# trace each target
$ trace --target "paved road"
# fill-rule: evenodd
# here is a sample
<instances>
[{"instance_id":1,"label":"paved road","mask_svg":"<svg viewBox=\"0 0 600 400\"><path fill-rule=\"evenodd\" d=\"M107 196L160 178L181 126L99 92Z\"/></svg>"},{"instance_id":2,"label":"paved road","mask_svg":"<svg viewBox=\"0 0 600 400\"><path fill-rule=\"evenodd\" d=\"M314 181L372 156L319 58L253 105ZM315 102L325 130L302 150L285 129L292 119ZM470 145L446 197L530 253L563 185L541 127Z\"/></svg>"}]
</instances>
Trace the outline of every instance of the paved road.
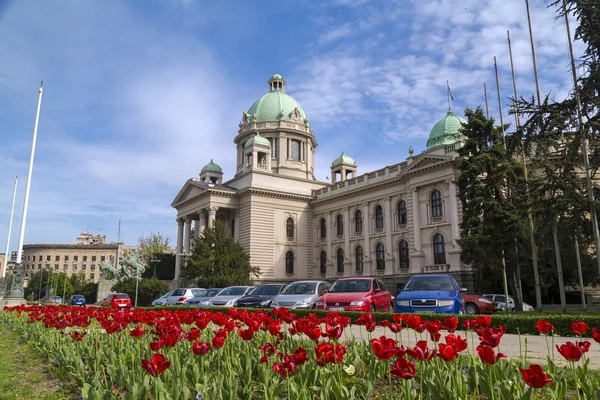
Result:
<instances>
[{"instance_id":1,"label":"paved road","mask_svg":"<svg viewBox=\"0 0 600 400\"><path fill-rule=\"evenodd\" d=\"M536 335L525 335L505 334L502 339L500 345L500 351L510 358L517 358L524 356L527 348L527 359L532 363L546 364L548 349L545 336ZM600 369L600 344L595 342L590 338L585 340L591 341L592 345L586 356L590 361L590 367L596 369ZM347 327L347 335L352 335L358 339L364 338L366 341L368 337L364 327L355 325ZM454 333L466 337L469 344L469 351L473 351L473 344L470 340L474 339L475 346L480 343L478 337L475 333L460 331ZM414 331L410 330L401 331L403 344L414 346L415 341ZM561 345L568 341L575 342L578 338L570 337L554 336L554 345ZM560 365L567 365L567 363L554 347L552 350L555 362ZM372 334L372 337L379 337L384 335L384 328L378 326ZM395 338L395 334L388 329L385 329L385 336ZM429 339L429 335L425 331L422 338L427 338L430 343L433 344ZM548 337L549 346L552 347L552 337ZM442 341L444 336L446 332L442 332ZM419 335L416 336L420 339Z\"/></svg>"}]
</instances>

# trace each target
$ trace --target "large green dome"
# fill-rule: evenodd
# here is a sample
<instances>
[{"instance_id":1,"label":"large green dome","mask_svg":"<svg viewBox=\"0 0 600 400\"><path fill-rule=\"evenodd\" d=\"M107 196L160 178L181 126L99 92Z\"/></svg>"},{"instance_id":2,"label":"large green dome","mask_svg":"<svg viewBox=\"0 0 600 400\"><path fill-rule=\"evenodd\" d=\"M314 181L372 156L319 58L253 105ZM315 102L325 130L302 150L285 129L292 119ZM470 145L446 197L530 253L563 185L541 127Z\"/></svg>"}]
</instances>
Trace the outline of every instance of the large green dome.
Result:
<instances>
[{"instance_id":1,"label":"large green dome","mask_svg":"<svg viewBox=\"0 0 600 400\"><path fill-rule=\"evenodd\" d=\"M466 119L456 116L450 109L446 116L435 124L430 133L427 143L427 150L447 145L456 143L458 131L462 129L462 125L467 123Z\"/></svg>"},{"instance_id":2,"label":"large green dome","mask_svg":"<svg viewBox=\"0 0 600 400\"><path fill-rule=\"evenodd\" d=\"M341 152L343 153L332 162L332 168L336 167L340 165L356 166L356 164L355 160L347 155L343 152Z\"/></svg>"},{"instance_id":3,"label":"large green dome","mask_svg":"<svg viewBox=\"0 0 600 400\"><path fill-rule=\"evenodd\" d=\"M256 113L256 122L265 121L288 120L295 120L303 124L306 124L306 114L298 102L292 97L285 93L285 80L278 74L274 74L269 81L270 87L270 91L258 99L249 109L247 113L251 119ZM296 108L298 111L298 115L293 115Z\"/></svg>"}]
</instances>

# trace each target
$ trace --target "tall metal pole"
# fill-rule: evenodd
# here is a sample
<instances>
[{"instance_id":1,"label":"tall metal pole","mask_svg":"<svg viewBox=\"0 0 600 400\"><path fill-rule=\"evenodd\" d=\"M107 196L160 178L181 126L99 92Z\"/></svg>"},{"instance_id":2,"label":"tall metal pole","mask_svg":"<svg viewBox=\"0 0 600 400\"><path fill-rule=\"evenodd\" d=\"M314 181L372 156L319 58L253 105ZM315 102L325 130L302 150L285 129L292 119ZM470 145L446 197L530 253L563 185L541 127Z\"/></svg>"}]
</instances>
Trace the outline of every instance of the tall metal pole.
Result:
<instances>
[{"instance_id":1,"label":"tall metal pole","mask_svg":"<svg viewBox=\"0 0 600 400\"><path fill-rule=\"evenodd\" d=\"M497 88L498 101L500 120L502 138L503 142L505 140L504 133L505 135L504 129L501 99L499 80L497 64L496 58L494 55L494 64L496 80ZM504 291L506 303L505 311L511 312L508 292L507 277L506 266L504 248L503 246L502 251L502 267L503 275Z\"/></svg>"},{"instance_id":2,"label":"tall metal pole","mask_svg":"<svg viewBox=\"0 0 600 400\"><path fill-rule=\"evenodd\" d=\"M12 231L12 226L14 214L14 210L18 183L18 175L15 179L11 211L10 216L9 224L7 241L5 257L3 262L2 269L2 279L5 279L6 273L9 251L10 253L10 242Z\"/></svg>"},{"instance_id":3,"label":"tall metal pole","mask_svg":"<svg viewBox=\"0 0 600 400\"><path fill-rule=\"evenodd\" d=\"M136 262L136 286L135 299L135 303L134 307L137 308L138 298L138 294L139 276L139 268Z\"/></svg>"},{"instance_id":4,"label":"tall metal pole","mask_svg":"<svg viewBox=\"0 0 600 400\"><path fill-rule=\"evenodd\" d=\"M66 286L67 274L65 271L65 275L63 285L63 294L62 299L63 297L63 302L67 303L66 302L65 296L66 294Z\"/></svg>"},{"instance_id":5,"label":"tall metal pole","mask_svg":"<svg viewBox=\"0 0 600 400\"><path fill-rule=\"evenodd\" d=\"M486 117L489 118L489 108L488 103L487 88L485 82L484 85L484 92L486 108Z\"/></svg>"},{"instance_id":6,"label":"tall metal pole","mask_svg":"<svg viewBox=\"0 0 600 400\"><path fill-rule=\"evenodd\" d=\"M567 6L566 5L566 0L563 0L563 3L570 55L573 81L577 107L579 128L579 132L582 139L582 146L585 168L586 180L588 192L588 197L590 202L594 202L594 198L593 187L590 174L590 169L587 145L587 131L584 127L581 102L579 92L576 69L573 52ZM600 273L600 236L596 211L593 206L590 206L590 212L596 251L597 264Z\"/></svg>"},{"instance_id":7,"label":"tall metal pole","mask_svg":"<svg viewBox=\"0 0 600 400\"><path fill-rule=\"evenodd\" d=\"M41 298L42 284L43 283L44 269L41 270L40 282L38 296L38 302Z\"/></svg>"},{"instance_id":8,"label":"tall metal pole","mask_svg":"<svg viewBox=\"0 0 600 400\"><path fill-rule=\"evenodd\" d=\"M558 239L557 226L557 222L556 220L552 222L552 227L556 259L559 287L561 306L562 313L566 312L566 300L564 282L563 272L561 258L561 254Z\"/></svg>"},{"instance_id":9,"label":"tall metal pole","mask_svg":"<svg viewBox=\"0 0 600 400\"><path fill-rule=\"evenodd\" d=\"M584 312L588 310L587 309L585 294L584 283L582 271L580 254L579 250L579 246L578 242L577 235L575 235L575 250L579 281L581 296L582 304L582 308Z\"/></svg>"},{"instance_id":10,"label":"tall metal pole","mask_svg":"<svg viewBox=\"0 0 600 400\"><path fill-rule=\"evenodd\" d=\"M539 83L537 71L535 51L535 47L533 37L531 21L529 4L528 0L525 0L527 13L529 31L530 37L530 41L532 52L533 65L536 88L537 93L538 105L541 103L541 99L539 87Z\"/></svg>"}]
</instances>

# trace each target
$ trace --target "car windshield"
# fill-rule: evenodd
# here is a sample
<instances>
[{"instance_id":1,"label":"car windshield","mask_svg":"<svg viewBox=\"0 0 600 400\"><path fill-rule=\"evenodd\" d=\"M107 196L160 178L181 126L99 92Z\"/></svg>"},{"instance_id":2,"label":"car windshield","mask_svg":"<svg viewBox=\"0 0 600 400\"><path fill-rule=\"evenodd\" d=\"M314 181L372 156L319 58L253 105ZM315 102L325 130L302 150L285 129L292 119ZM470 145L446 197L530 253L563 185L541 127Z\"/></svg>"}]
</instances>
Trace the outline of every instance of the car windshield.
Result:
<instances>
[{"instance_id":1,"label":"car windshield","mask_svg":"<svg viewBox=\"0 0 600 400\"><path fill-rule=\"evenodd\" d=\"M293 283L288 286L281 294L288 295L311 294L315 294L315 289L317 285L316 283Z\"/></svg>"},{"instance_id":2,"label":"car windshield","mask_svg":"<svg viewBox=\"0 0 600 400\"><path fill-rule=\"evenodd\" d=\"M243 287L231 287L229 288L224 289L218 294L221 296L228 296L243 295L245 292L247 288Z\"/></svg>"},{"instance_id":3,"label":"car windshield","mask_svg":"<svg viewBox=\"0 0 600 400\"><path fill-rule=\"evenodd\" d=\"M371 281L367 279L360 279L356 280L342 280L336 281L329 291L330 293L347 292L369 292L371 287Z\"/></svg>"},{"instance_id":4,"label":"car windshield","mask_svg":"<svg viewBox=\"0 0 600 400\"><path fill-rule=\"evenodd\" d=\"M162 296L161 299L164 298L171 296L171 294L174 292L168 292L168 293Z\"/></svg>"},{"instance_id":5,"label":"car windshield","mask_svg":"<svg viewBox=\"0 0 600 400\"><path fill-rule=\"evenodd\" d=\"M75 295L74 294L73 299L84 299L84 296L82 295Z\"/></svg>"},{"instance_id":6,"label":"car windshield","mask_svg":"<svg viewBox=\"0 0 600 400\"><path fill-rule=\"evenodd\" d=\"M455 289L449 277L420 277L418 278L413 278L408 281L403 290L406 291L450 291Z\"/></svg>"},{"instance_id":7,"label":"car windshield","mask_svg":"<svg viewBox=\"0 0 600 400\"><path fill-rule=\"evenodd\" d=\"M185 295L186 291L185 289L178 289L174 291L173 291L171 295L172 296L181 296Z\"/></svg>"},{"instance_id":8,"label":"car windshield","mask_svg":"<svg viewBox=\"0 0 600 400\"><path fill-rule=\"evenodd\" d=\"M129 299L129 295L127 294L115 294L114 297L116 299Z\"/></svg>"},{"instance_id":9,"label":"car windshield","mask_svg":"<svg viewBox=\"0 0 600 400\"><path fill-rule=\"evenodd\" d=\"M199 293L203 292L203 290L199 289L195 290L190 291L192 292L193 296L199 296Z\"/></svg>"},{"instance_id":10,"label":"car windshield","mask_svg":"<svg viewBox=\"0 0 600 400\"><path fill-rule=\"evenodd\" d=\"M217 295L222 289L203 289L205 290L201 290L196 293L195 292L195 297L213 297Z\"/></svg>"},{"instance_id":11,"label":"car windshield","mask_svg":"<svg viewBox=\"0 0 600 400\"><path fill-rule=\"evenodd\" d=\"M275 296L279 293L281 286L277 285L265 285L263 286L259 286L254 289L251 294L254 296Z\"/></svg>"}]
</instances>

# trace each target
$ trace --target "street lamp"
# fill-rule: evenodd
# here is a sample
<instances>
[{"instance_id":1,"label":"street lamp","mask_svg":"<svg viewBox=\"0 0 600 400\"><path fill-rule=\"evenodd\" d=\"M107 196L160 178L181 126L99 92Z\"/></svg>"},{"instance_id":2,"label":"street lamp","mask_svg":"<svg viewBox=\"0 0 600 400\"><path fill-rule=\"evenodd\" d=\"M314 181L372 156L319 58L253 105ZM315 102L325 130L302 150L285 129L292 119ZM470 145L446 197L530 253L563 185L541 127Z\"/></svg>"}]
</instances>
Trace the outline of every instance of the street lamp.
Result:
<instances>
[{"instance_id":1,"label":"street lamp","mask_svg":"<svg viewBox=\"0 0 600 400\"><path fill-rule=\"evenodd\" d=\"M161 262L162 260L153 256L150 260L150 263L153 264L154 268L153 269L153 275L152 279L157 279L156 266L156 264Z\"/></svg>"},{"instance_id":2,"label":"street lamp","mask_svg":"<svg viewBox=\"0 0 600 400\"><path fill-rule=\"evenodd\" d=\"M139 274L139 263L136 263L136 278L135 276L136 281L136 285L135 300L134 308L137 308L138 297L138 293L139 279L140 279Z\"/></svg>"}]
</instances>

